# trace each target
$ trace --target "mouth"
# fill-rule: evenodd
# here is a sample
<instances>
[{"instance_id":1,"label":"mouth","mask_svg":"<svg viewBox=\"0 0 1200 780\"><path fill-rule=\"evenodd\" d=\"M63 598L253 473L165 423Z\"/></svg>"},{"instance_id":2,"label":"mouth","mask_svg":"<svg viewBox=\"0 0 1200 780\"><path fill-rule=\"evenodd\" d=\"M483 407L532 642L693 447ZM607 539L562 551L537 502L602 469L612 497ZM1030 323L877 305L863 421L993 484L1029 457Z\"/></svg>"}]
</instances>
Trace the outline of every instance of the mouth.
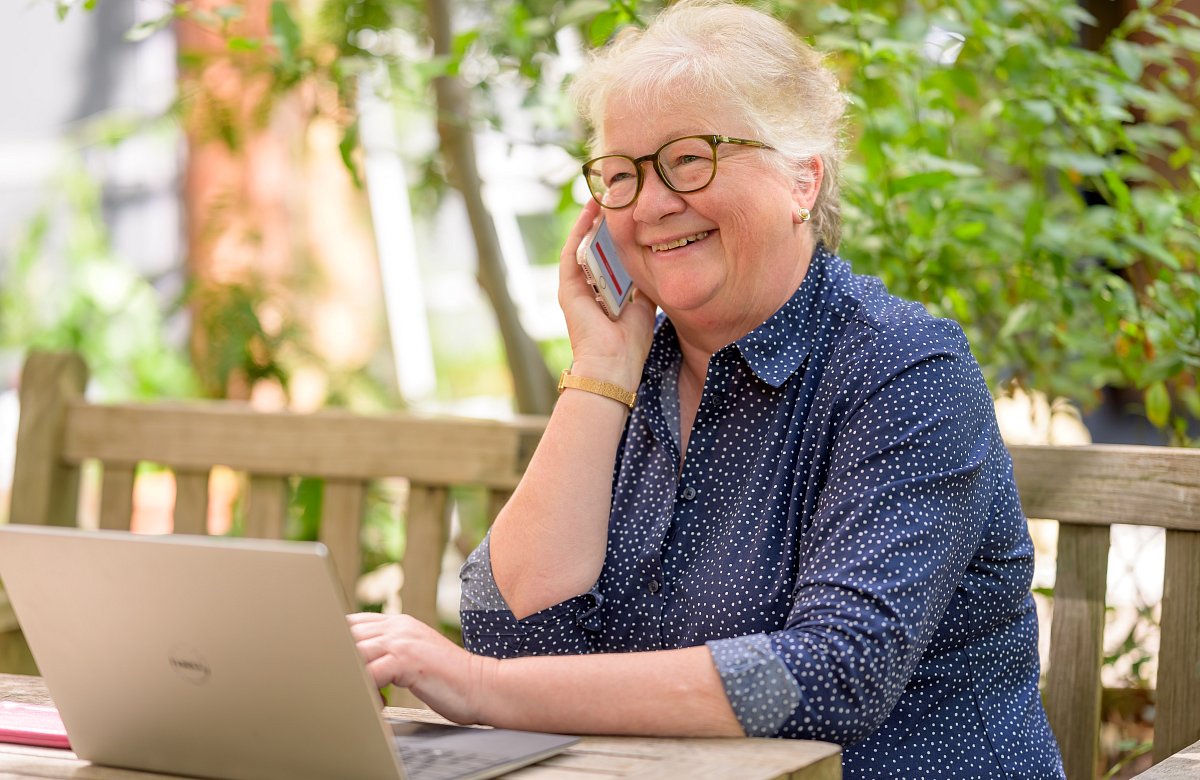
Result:
<instances>
[{"instance_id":1,"label":"mouth","mask_svg":"<svg viewBox=\"0 0 1200 780\"><path fill-rule=\"evenodd\" d=\"M656 253L667 251L688 245L699 241L707 237L711 231L703 231L695 234L664 243L650 245L651 250Z\"/></svg>"}]
</instances>

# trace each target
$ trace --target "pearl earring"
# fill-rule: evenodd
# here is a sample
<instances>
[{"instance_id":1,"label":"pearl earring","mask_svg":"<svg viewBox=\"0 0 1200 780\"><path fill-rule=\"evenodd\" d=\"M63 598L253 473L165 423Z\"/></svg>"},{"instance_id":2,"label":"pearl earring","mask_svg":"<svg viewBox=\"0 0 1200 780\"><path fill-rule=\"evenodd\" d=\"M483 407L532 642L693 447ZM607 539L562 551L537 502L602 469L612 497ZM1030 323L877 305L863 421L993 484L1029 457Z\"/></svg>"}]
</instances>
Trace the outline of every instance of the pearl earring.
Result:
<instances>
[{"instance_id":1,"label":"pearl earring","mask_svg":"<svg viewBox=\"0 0 1200 780\"><path fill-rule=\"evenodd\" d=\"M809 209L805 207L799 207L797 211L797 216L801 223L808 222L811 217L811 213Z\"/></svg>"}]
</instances>

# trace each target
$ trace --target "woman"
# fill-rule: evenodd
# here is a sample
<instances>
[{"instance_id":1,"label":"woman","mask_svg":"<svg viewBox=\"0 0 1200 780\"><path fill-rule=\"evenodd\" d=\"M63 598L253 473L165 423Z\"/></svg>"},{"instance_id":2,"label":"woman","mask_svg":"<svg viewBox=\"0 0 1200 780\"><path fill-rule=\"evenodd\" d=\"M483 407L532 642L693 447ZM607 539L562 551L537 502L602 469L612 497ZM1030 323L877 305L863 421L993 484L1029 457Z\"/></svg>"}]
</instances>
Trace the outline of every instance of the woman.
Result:
<instances>
[{"instance_id":1,"label":"woman","mask_svg":"<svg viewBox=\"0 0 1200 780\"><path fill-rule=\"evenodd\" d=\"M1032 549L986 387L959 326L887 294L878 280L855 276L838 257L838 138L845 100L817 54L771 17L731 4L684 2L665 10L645 32L628 31L593 59L574 87L600 156L584 166L592 194L562 252L559 291L575 358L569 374L610 383L608 395L572 387L563 392L526 476L463 572L464 651L410 618L363 615L350 618L361 651L376 682L403 685L452 720L543 730L658 735L747 735L813 738L841 743L846 777L1061 777L1060 760L1038 696L1037 622L1031 595ZM577 248L602 212L639 294L614 323L600 310L575 261ZM637 394L632 410L620 401L621 389Z\"/></svg>"}]
</instances>

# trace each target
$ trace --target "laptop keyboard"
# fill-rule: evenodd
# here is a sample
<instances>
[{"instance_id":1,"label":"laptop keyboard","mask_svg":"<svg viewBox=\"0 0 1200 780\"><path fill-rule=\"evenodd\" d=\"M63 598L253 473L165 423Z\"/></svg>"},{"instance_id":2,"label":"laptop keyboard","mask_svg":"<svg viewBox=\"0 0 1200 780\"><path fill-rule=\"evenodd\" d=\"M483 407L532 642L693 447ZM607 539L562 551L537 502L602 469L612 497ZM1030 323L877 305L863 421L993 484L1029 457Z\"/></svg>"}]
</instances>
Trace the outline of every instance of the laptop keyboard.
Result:
<instances>
[{"instance_id":1,"label":"laptop keyboard","mask_svg":"<svg viewBox=\"0 0 1200 780\"><path fill-rule=\"evenodd\" d=\"M398 745L405 772L411 780L454 780L497 765L497 759L495 755L465 752L457 750L451 751L441 749L408 745Z\"/></svg>"}]
</instances>

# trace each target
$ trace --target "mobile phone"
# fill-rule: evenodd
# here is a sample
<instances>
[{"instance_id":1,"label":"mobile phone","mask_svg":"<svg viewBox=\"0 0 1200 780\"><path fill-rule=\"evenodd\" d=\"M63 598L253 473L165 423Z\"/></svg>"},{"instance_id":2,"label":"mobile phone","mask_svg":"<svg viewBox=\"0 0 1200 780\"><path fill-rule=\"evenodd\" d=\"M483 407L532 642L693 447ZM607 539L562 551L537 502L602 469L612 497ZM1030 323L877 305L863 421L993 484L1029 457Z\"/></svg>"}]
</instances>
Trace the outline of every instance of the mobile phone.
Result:
<instances>
[{"instance_id":1,"label":"mobile phone","mask_svg":"<svg viewBox=\"0 0 1200 780\"><path fill-rule=\"evenodd\" d=\"M596 231L585 238L580 248L577 259L589 284L594 291L596 300L610 319L615 320L631 297L633 286L632 280L621 261L605 220L603 217Z\"/></svg>"}]
</instances>

